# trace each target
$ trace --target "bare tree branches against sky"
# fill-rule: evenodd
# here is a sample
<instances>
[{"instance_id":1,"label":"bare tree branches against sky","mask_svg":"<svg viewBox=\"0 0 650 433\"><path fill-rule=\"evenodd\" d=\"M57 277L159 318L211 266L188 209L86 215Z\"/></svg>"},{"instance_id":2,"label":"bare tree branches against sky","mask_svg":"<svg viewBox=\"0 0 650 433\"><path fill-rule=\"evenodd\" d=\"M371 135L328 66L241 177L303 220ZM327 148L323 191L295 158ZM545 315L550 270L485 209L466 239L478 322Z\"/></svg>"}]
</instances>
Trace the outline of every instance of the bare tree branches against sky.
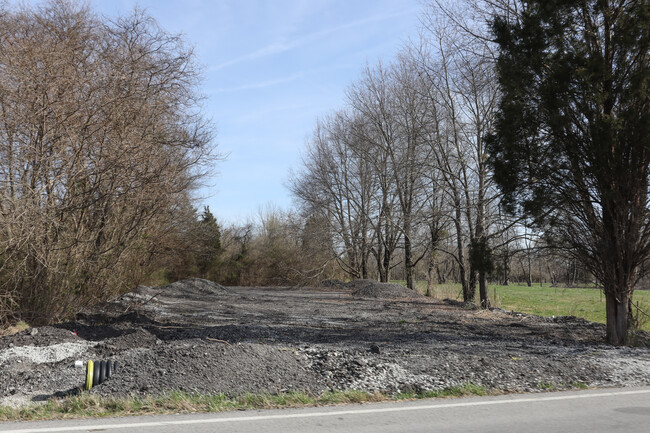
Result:
<instances>
[{"instance_id":1,"label":"bare tree branches against sky","mask_svg":"<svg viewBox=\"0 0 650 433\"><path fill-rule=\"evenodd\" d=\"M186 40L194 46L199 61L204 67L205 112L216 122L219 149L230 157L217 166L219 173L201 193L206 196L203 201L219 219L231 222L244 219L257 211L258 207L271 202L283 207L290 206L289 194L284 185L289 169L298 165L300 150L311 133L316 118L342 103L346 87L359 76L365 65L392 58L409 37L416 37L421 6L420 0L183 0L87 0L92 9L109 17L128 14L135 6L143 8L165 29L174 33L183 33Z\"/></svg>"}]
</instances>

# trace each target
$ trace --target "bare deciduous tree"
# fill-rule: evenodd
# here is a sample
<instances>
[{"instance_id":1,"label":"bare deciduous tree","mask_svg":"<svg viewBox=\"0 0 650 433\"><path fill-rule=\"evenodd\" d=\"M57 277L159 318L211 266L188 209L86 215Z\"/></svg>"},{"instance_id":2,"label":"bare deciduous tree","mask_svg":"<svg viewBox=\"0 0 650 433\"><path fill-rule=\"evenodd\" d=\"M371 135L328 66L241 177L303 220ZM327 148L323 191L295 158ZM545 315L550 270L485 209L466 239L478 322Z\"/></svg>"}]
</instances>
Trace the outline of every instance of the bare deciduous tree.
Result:
<instances>
[{"instance_id":1,"label":"bare deciduous tree","mask_svg":"<svg viewBox=\"0 0 650 433\"><path fill-rule=\"evenodd\" d=\"M148 252L156 242L156 233L173 219L174 208L196 183L211 152L211 128L201 115L197 87L199 76L193 54L180 37L166 33L152 19L139 10L112 23L68 1L55 1L36 8L0 9L0 225L0 298L17 303L23 318L37 324L68 315L82 305L101 299L133 285Z\"/></svg>"},{"instance_id":2,"label":"bare deciduous tree","mask_svg":"<svg viewBox=\"0 0 650 433\"><path fill-rule=\"evenodd\" d=\"M491 176L487 163L487 154L484 143L485 137L491 130L496 109L498 93L495 76L495 67L492 43L481 35L487 34L487 23L477 23L470 12L476 11L476 5L464 9L464 14L457 14L450 5L435 2L423 17L424 35L418 51L421 71L431 82L431 97L440 106L438 115L444 123L444 129L438 131L432 142L436 150L438 165L443 171L454 210L452 217L456 228L458 244L457 254L463 285L464 300L473 301L477 279L482 307L491 306L487 289L487 275L491 268L490 247L491 240L497 233L492 225L495 219L489 212L497 208L493 204L499 196L491 184ZM463 277L466 273L463 253L465 232L470 249L469 273L467 282Z\"/></svg>"},{"instance_id":3,"label":"bare deciduous tree","mask_svg":"<svg viewBox=\"0 0 650 433\"><path fill-rule=\"evenodd\" d=\"M377 187L373 180L374 174L368 160L361 156L366 153L359 148L365 144L359 142L358 135L353 132L353 128L360 128L355 119L340 111L318 123L304 158L304 166L303 171L294 175L290 182L291 191L308 214L324 214L330 222L332 231L336 234L338 242L334 249L339 263L345 272L355 278L368 278L368 263L374 236L370 215L375 209L374 200Z\"/></svg>"}]
</instances>

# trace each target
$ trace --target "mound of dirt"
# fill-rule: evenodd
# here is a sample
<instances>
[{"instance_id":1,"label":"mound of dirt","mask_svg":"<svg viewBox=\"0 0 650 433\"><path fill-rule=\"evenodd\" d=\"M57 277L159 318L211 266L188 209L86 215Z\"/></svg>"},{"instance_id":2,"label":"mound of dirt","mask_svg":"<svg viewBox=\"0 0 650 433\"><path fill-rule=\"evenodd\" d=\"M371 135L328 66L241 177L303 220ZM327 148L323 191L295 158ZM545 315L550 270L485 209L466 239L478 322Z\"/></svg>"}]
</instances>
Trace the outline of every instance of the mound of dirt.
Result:
<instances>
[{"instance_id":1,"label":"mound of dirt","mask_svg":"<svg viewBox=\"0 0 650 433\"><path fill-rule=\"evenodd\" d=\"M123 295L115 301L121 304L130 303L147 303L156 300L161 297L171 298L192 299L202 299L206 296L224 294L229 294L228 289L214 282L208 280L197 278L191 278L175 282L168 285L159 287L139 286L133 291Z\"/></svg>"},{"instance_id":2,"label":"mound of dirt","mask_svg":"<svg viewBox=\"0 0 650 433\"><path fill-rule=\"evenodd\" d=\"M295 351L275 346L250 343L246 344L229 344L225 342L195 339L171 341L149 348L141 348L122 352L119 358L120 372L100 386L92 389L92 393L105 396L160 394L170 390L207 393L222 392L234 395L250 392L275 393L288 390L313 390L320 393L324 390L317 372L305 368L301 358ZM111 358L110 353L106 351L106 358Z\"/></svg>"},{"instance_id":3,"label":"mound of dirt","mask_svg":"<svg viewBox=\"0 0 650 433\"><path fill-rule=\"evenodd\" d=\"M104 319L112 320L118 318L130 320L141 321L141 313L147 313L152 318L162 311L166 305L171 304L204 302L208 299L214 301L223 297L232 295L231 290L211 281L197 278L190 278L161 287L140 285L135 290L123 294L111 301L100 304L91 309L82 310L85 315L105 315ZM124 315L135 311L139 312L136 318L126 318Z\"/></svg>"},{"instance_id":4,"label":"mound of dirt","mask_svg":"<svg viewBox=\"0 0 650 433\"><path fill-rule=\"evenodd\" d=\"M318 287L327 288L334 288L339 289L346 288L346 284L344 281L336 279L328 279L321 281L318 285Z\"/></svg>"},{"instance_id":5,"label":"mound of dirt","mask_svg":"<svg viewBox=\"0 0 650 433\"><path fill-rule=\"evenodd\" d=\"M222 293L228 293L228 290L224 287L214 282L208 280L197 278L189 278L191 279L186 279L158 288L157 291L161 292L166 296L177 296L179 297L203 295L210 295Z\"/></svg>"},{"instance_id":6,"label":"mound of dirt","mask_svg":"<svg viewBox=\"0 0 650 433\"><path fill-rule=\"evenodd\" d=\"M76 360L110 360L118 362L118 372L108 381L87 392L97 395L159 395L175 389L191 392L223 392L233 396L249 392L278 392L296 390L311 393L354 389L394 393L439 390L468 383L494 390L535 392L549 388L564 389L579 384L593 387L650 385L650 334L640 333L639 347L613 347L602 344L605 326L572 317L551 318L494 310L477 310L421 296L398 285L359 280L344 284L343 289L229 287L225 289L204 280L188 280L164 287L142 287L131 293L132 301L106 303L77 316L75 321L49 327L33 328L14 335L0 338L0 405L18 406L76 393L85 380L85 369L74 367Z\"/></svg>"},{"instance_id":7,"label":"mound of dirt","mask_svg":"<svg viewBox=\"0 0 650 433\"><path fill-rule=\"evenodd\" d=\"M361 279L359 280L353 280L345 285L352 290L352 295L356 297L369 298L385 298L389 299L406 298L413 298L424 297L419 293L398 284L388 283L383 283L372 280Z\"/></svg>"},{"instance_id":8,"label":"mound of dirt","mask_svg":"<svg viewBox=\"0 0 650 433\"><path fill-rule=\"evenodd\" d=\"M336 279L329 279L321 281L318 285L319 288L327 288L339 290L349 290L354 297L363 298L383 298L388 299L411 298L418 298L424 296L418 293L398 284L388 283L384 283L368 279L358 279L346 282Z\"/></svg>"},{"instance_id":9,"label":"mound of dirt","mask_svg":"<svg viewBox=\"0 0 650 433\"><path fill-rule=\"evenodd\" d=\"M80 341L79 337L75 334L69 331L52 327L43 327L41 328L31 328L13 335L7 336L0 338L0 351L9 348L16 346L30 346L41 347L59 343L77 342Z\"/></svg>"}]
</instances>

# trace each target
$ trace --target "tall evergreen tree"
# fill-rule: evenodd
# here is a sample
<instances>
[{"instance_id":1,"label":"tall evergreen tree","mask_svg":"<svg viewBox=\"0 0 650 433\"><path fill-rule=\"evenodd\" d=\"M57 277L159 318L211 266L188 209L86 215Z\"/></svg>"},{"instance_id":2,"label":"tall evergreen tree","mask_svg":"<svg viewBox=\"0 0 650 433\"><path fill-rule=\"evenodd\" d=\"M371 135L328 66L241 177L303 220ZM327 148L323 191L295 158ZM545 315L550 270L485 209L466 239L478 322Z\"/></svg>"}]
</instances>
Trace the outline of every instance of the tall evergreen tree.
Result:
<instances>
[{"instance_id":1,"label":"tall evergreen tree","mask_svg":"<svg viewBox=\"0 0 650 433\"><path fill-rule=\"evenodd\" d=\"M211 272L217 264L219 256L221 252L221 235L220 228L216 219L210 210L208 206L205 206L201 214L198 224L197 242L199 243L197 258L197 263L199 274L206 279L211 277Z\"/></svg>"},{"instance_id":2,"label":"tall evergreen tree","mask_svg":"<svg viewBox=\"0 0 650 433\"><path fill-rule=\"evenodd\" d=\"M629 323L634 286L650 253L649 175L650 157L650 8L648 0L539 0L522 2L521 14L515 18L496 17L492 24L500 50L498 69L502 98L495 133L488 141L495 177L511 210L532 216L546 231L552 241L582 261L603 285L606 299L607 339L611 344L624 344Z\"/></svg>"}]
</instances>

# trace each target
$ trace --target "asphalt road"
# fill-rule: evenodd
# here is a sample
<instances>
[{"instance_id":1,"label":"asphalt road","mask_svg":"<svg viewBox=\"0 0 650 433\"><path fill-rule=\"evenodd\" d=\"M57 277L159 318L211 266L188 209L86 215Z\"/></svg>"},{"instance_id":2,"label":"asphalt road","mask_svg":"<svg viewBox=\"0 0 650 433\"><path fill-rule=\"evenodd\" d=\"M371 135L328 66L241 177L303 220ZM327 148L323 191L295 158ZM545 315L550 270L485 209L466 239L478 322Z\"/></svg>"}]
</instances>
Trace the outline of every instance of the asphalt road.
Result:
<instances>
[{"instance_id":1,"label":"asphalt road","mask_svg":"<svg viewBox=\"0 0 650 433\"><path fill-rule=\"evenodd\" d=\"M299 432L327 433L332 432L386 433L393 432L463 432L515 432L519 433L538 432L604 433L623 432L650 432L650 387L554 393L514 395L507 396L357 405L289 410L255 411L214 414L175 415L43 422L0 423L0 431L15 433L76 432L145 433L164 433L179 432L188 433L227 432L231 433L246 432L280 433Z\"/></svg>"}]
</instances>

